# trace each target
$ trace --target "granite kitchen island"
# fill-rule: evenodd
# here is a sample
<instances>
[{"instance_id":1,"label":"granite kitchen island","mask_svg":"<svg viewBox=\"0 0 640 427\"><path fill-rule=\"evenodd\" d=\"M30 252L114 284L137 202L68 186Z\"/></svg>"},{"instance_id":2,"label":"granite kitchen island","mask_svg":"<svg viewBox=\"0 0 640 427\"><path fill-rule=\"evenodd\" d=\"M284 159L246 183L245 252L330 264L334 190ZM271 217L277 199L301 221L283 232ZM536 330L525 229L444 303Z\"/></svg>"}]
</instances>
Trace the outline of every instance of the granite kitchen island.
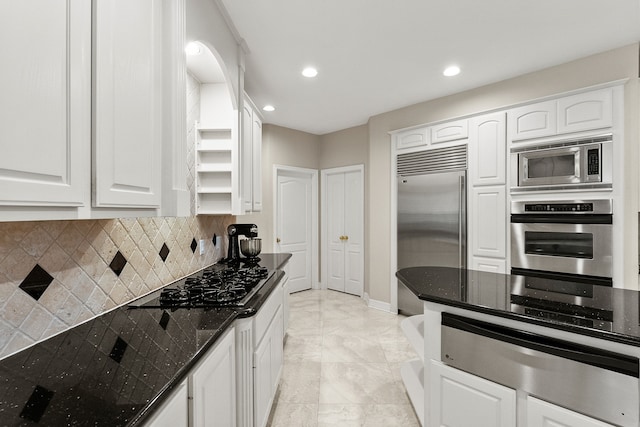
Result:
<instances>
[{"instance_id":1,"label":"granite kitchen island","mask_svg":"<svg viewBox=\"0 0 640 427\"><path fill-rule=\"evenodd\" d=\"M639 426L639 401L638 362L640 355L639 292L596 285L443 267L413 267L400 270L396 275L424 304L424 315L407 318L401 326L421 357L402 367L403 380L423 425L490 426L544 426L551 422L569 426ZM534 342L523 350L512 348L523 342Z\"/></svg>"}]
</instances>

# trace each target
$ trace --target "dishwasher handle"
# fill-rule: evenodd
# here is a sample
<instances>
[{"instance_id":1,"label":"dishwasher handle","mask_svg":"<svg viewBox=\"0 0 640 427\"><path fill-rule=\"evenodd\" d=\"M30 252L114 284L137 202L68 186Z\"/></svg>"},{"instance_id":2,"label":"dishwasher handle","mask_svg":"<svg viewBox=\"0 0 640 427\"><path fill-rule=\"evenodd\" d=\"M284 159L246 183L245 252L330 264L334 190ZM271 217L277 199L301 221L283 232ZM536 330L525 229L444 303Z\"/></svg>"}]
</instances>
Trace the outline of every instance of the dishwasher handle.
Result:
<instances>
[{"instance_id":1,"label":"dishwasher handle","mask_svg":"<svg viewBox=\"0 0 640 427\"><path fill-rule=\"evenodd\" d=\"M539 351L549 354L616 372L636 378L640 377L638 358L632 357L609 351L534 334L459 316L447 313L442 313L442 325L497 340Z\"/></svg>"}]
</instances>

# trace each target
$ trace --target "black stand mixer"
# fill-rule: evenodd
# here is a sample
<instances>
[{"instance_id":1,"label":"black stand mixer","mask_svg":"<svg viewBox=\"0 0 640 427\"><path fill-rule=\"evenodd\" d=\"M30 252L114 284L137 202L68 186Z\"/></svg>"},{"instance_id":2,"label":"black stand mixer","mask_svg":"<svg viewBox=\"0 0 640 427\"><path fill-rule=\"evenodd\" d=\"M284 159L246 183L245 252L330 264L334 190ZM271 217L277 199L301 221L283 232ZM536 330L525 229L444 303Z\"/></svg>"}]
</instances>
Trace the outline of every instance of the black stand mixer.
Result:
<instances>
[{"instance_id":1,"label":"black stand mixer","mask_svg":"<svg viewBox=\"0 0 640 427\"><path fill-rule=\"evenodd\" d=\"M258 227L254 224L232 224L227 227L227 230L229 243L228 250L228 256L224 261L227 263L237 263L241 261L240 252L239 236L242 235L251 238L256 238L258 235Z\"/></svg>"}]
</instances>

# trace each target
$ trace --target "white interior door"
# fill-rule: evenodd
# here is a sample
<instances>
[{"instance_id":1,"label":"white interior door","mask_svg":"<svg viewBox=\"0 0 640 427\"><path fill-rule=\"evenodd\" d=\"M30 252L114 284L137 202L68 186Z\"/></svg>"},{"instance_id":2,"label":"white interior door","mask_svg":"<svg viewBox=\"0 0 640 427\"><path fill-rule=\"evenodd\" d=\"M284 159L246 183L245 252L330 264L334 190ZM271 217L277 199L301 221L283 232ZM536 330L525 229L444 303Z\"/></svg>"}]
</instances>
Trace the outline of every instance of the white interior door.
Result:
<instances>
[{"instance_id":1,"label":"white interior door","mask_svg":"<svg viewBox=\"0 0 640 427\"><path fill-rule=\"evenodd\" d=\"M323 272L328 288L361 296L364 292L363 274L364 270L363 236L364 232L364 203L363 166L352 166L354 167L336 168L323 171L323 196L322 200L323 206Z\"/></svg>"},{"instance_id":2,"label":"white interior door","mask_svg":"<svg viewBox=\"0 0 640 427\"><path fill-rule=\"evenodd\" d=\"M326 222L326 236L328 255L328 260L326 280L328 288L344 292L345 290L345 254L346 250L345 237L345 177L343 173L335 173L326 175L324 187L326 192L325 202Z\"/></svg>"},{"instance_id":3,"label":"white interior door","mask_svg":"<svg viewBox=\"0 0 640 427\"><path fill-rule=\"evenodd\" d=\"M364 244L363 240L364 228L364 206L363 183L363 174L362 170L358 170L345 173L345 243L345 286L344 291L351 294L362 296L364 291L363 275L364 271Z\"/></svg>"},{"instance_id":4,"label":"white interior door","mask_svg":"<svg viewBox=\"0 0 640 427\"><path fill-rule=\"evenodd\" d=\"M312 170L278 170L277 175L276 230L276 252L291 253L292 257L289 262L289 282L290 292L295 292L312 288L314 272L313 262L314 258L314 231L317 220L317 204L313 201L318 198L313 180L317 181L317 172Z\"/></svg>"}]
</instances>

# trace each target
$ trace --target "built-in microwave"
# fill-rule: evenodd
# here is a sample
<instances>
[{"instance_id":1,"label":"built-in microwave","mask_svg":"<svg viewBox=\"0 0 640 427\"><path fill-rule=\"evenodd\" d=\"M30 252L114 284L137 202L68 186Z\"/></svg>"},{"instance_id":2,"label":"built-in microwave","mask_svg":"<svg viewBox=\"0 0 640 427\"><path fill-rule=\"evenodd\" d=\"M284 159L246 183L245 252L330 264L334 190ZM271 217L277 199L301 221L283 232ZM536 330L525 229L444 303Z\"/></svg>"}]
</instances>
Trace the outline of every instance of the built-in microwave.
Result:
<instances>
[{"instance_id":1,"label":"built-in microwave","mask_svg":"<svg viewBox=\"0 0 640 427\"><path fill-rule=\"evenodd\" d=\"M611 187L611 134L585 139L566 141L559 143L522 147L515 147L511 149L512 174L512 182L516 184L511 191L523 191L537 189L550 189L562 187L573 188L594 188Z\"/></svg>"}]
</instances>

